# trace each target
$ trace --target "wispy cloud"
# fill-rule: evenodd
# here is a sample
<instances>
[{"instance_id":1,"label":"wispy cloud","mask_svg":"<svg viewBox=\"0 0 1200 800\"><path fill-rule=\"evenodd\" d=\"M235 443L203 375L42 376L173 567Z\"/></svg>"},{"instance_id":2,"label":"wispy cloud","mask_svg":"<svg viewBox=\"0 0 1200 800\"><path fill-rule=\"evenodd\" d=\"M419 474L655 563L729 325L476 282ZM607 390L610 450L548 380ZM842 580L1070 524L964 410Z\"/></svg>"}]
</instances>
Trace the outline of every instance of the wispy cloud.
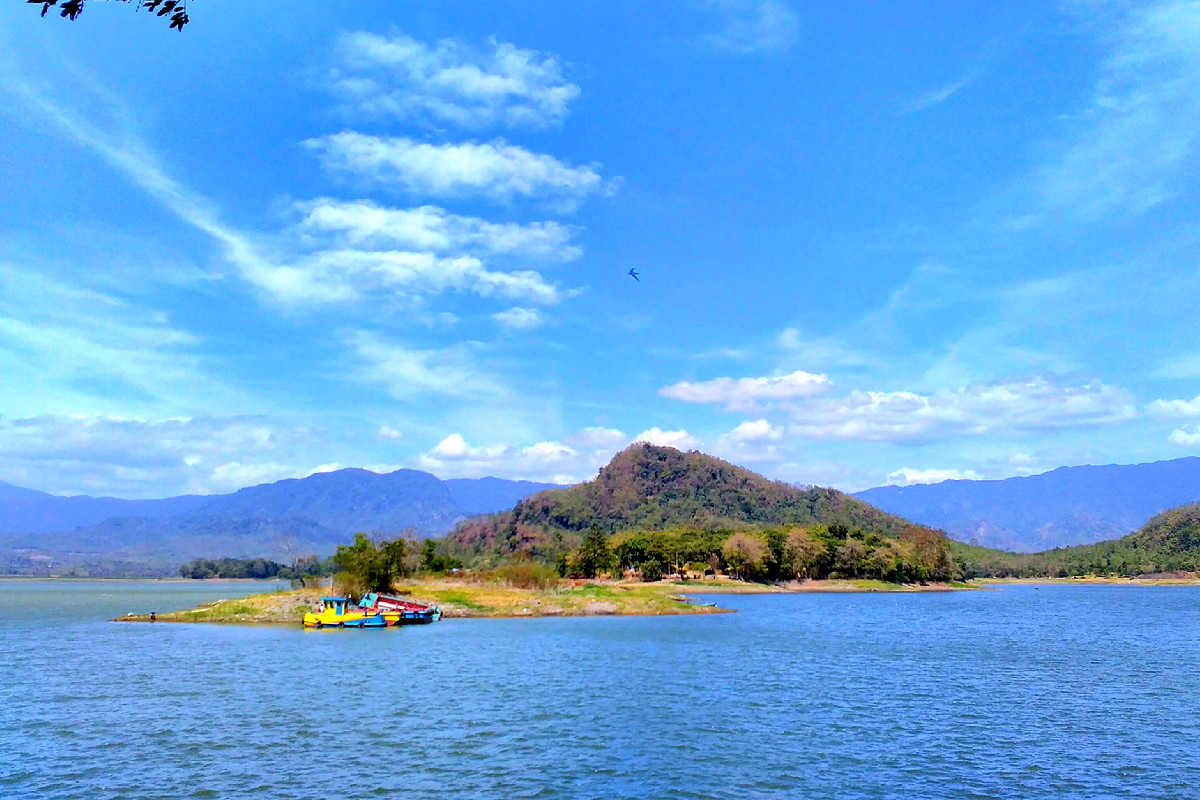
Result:
<instances>
[{"instance_id":1,"label":"wispy cloud","mask_svg":"<svg viewBox=\"0 0 1200 800\"><path fill-rule=\"evenodd\" d=\"M468 343L437 349L417 349L371 331L347 331L342 336L360 359L361 366L356 375L360 381L381 384L396 398L408 400L425 394L451 398L473 398L476 402L491 401L507 397L509 393L499 380L487 372L479 362L478 348Z\"/></svg>"},{"instance_id":2,"label":"wispy cloud","mask_svg":"<svg viewBox=\"0 0 1200 800\"><path fill-rule=\"evenodd\" d=\"M295 205L303 217L297 226L298 233L323 244L357 248L414 250L437 253L467 253L485 256L504 256L550 262L568 262L580 257L582 249L571 243L579 228L553 221L525 224L492 222L479 218L452 214L441 208L428 205L405 209L389 208L368 200L342 201L330 198L319 198Z\"/></svg>"},{"instance_id":3,"label":"wispy cloud","mask_svg":"<svg viewBox=\"0 0 1200 800\"><path fill-rule=\"evenodd\" d=\"M490 39L483 48L475 48L458 39L442 39L431 45L399 33L387 36L364 32L344 33L337 45L338 65L329 77L332 90L354 111L375 116L418 119L473 128L496 126L543 128L560 124L580 92L579 87L565 79L558 57Z\"/></svg>"},{"instance_id":4,"label":"wispy cloud","mask_svg":"<svg viewBox=\"0 0 1200 800\"><path fill-rule=\"evenodd\" d=\"M1193 159L1200 136L1200 5L1190 0L1134 5L1117 24L1110 38L1111 46L1088 108L1065 124L1072 130L1056 157L1037 170L1027 185L1031 195L1024 207L1010 218L1018 228L1067 220L1094 221L1108 214L1140 215L1178 195L1189 172L1184 165Z\"/></svg>"},{"instance_id":5,"label":"wispy cloud","mask_svg":"<svg viewBox=\"0 0 1200 800\"><path fill-rule=\"evenodd\" d=\"M688 402L725 405L728 409L737 411L756 409L761 401L778 401L812 396L827 391L833 385L826 375L798 371L790 374L776 377L732 378L724 377L706 381L677 383L660 389L659 395Z\"/></svg>"},{"instance_id":6,"label":"wispy cloud","mask_svg":"<svg viewBox=\"0 0 1200 800\"><path fill-rule=\"evenodd\" d=\"M1051 376L1037 376L1026 379L976 383L957 389L924 394L910 391L852 391L847 394L827 396L833 384L825 377L801 373L788 379L723 379L705 384L678 384L659 392L667 396L725 406L732 411L752 408L784 412L792 418L786 427L787 437L832 441L867 441L912 442L997 433L1107 424L1132 419L1140 415L1129 392L1097 382L1064 383ZM755 433L775 435L779 429L764 420L744 424L726 438L750 441Z\"/></svg>"},{"instance_id":7,"label":"wispy cloud","mask_svg":"<svg viewBox=\"0 0 1200 800\"><path fill-rule=\"evenodd\" d=\"M123 497L160 497L176 493L210 493L232 491L253 483L307 475L313 470L295 466L299 450L310 445L314 434L308 429L282 425L262 417L145 418L99 414L74 414L0 418L0 477L9 482L64 493L112 494Z\"/></svg>"},{"instance_id":8,"label":"wispy cloud","mask_svg":"<svg viewBox=\"0 0 1200 800\"><path fill-rule=\"evenodd\" d=\"M565 210L571 209L589 196L611 194L616 188L616 182L604 180L599 173L599 165L573 166L549 155L535 153L500 139L486 143L430 144L403 137L378 137L350 131L306 140L305 145L319 154L325 167L331 171L350 173L367 184L417 195L443 197L482 197L504 202L519 198L546 200Z\"/></svg>"},{"instance_id":9,"label":"wispy cloud","mask_svg":"<svg viewBox=\"0 0 1200 800\"><path fill-rule=\"evenodd\" d=\"M979 75L979 69L971 69L961 77L954 81L938 88L924 93L909 103L905 110L910 113L922 111L941 104L975 81Z\"/></svg>"},{"instance_id":10,"label":"wispy cloud","mask_svg":"<svg viewBox=\"0 0 1200 800\"><path fill-rule=\"evenodd\" d=\"M212 238L241 277L276 301L294 305L358 302L380 293L390 299L399 294L434 295L449 291L468 292L479 296L548 304L560 301L563 293L534 270L497 271L471 252L535 260L568 260L578 256L578 249L568 243L575 228L552 222L518 225L453 215L433 206L399 211L362 201L342 203L324 198L298 205L304 216L297 229L295 243L276 235L273 249L263 246L253 236L223 223L210 203L169 176L144 144L129 131L105 132L70 113L23 83L19 85L24 99L47 115L69 136L101 155L182 221ZM406 241L425 245L429 250L385 249ZM281 250L300 251L291 258L282 257ZM457 254L440 258L440 250Z\"/></svg>"},{"instance_id":11,"label":"wispy cloud","mask_svg":"<svg viewBox=\"0 0 1200 800\"><path fill-rule=\"evenodd\" d=\"M203 342L194 334L173 324L168 315L141 307L113 294L66 284L36 272L34 268L0 263L0 368L0 391L5 397L5 407L10 413L139 410L148 414L166 407L188 407L194 385L206 385L206 405L239 406L244 400L218 377L220 365L209 363L200 354Z\"/></svg>"},{"instance_id":12,"label":"wispy cloud","mask_svg":"<svg viewBox=\"0 0 1200 800\"><path fill-rule=\"evenodd\" d=\"M717 15L720 21L720 29L701 38L704 43L718 51L738 53L779 53L792 47L799 38L800 26L799 16L792 6L783 0L708 0L703 5Z\"/></svg>"},{"instance_id":13,"label":"wispy cloud","mask_svg":"<svg viewBox=\"0 0 1200 800\"><path fill-rule=\"evenodd\" d=\"M844 396L794 404L790 410L794 421L787 427L790 435L809 439L911 442L1079 426L1095 426L1127 421L1139 415L1129 392L1094 381L1068 385L1050 377L1041 376L1017 381L986 382L936 393L856 391Z\"/></svg>"}]
</instances>

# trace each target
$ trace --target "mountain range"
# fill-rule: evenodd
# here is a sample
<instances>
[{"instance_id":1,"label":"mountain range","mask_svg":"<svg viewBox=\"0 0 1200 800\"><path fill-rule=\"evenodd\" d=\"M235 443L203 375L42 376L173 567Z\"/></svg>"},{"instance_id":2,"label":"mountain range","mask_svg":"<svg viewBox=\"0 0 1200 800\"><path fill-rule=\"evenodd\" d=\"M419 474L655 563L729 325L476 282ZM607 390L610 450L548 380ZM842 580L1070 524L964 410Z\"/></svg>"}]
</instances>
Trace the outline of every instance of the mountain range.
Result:
<instances>
[{"instance_id":1,"label":"mountain range","mask_svg":"<svg viewBox=\"0 0 1200 800\"><path fill-rule=\"evenodd\" d=\"M142 500L79 496L61 497L0 482L0 572L28 573L79 565L93 574L167 573L184 560L202 557L265 557L283 561L305 553L328 554L358 530L393 534L410 528L421 536L440 536L467 516L508 511L502 522L472 523L456 533L462 546L475 550L542 537L548 529L570 536L592 523L609 530L622 526L773 524L810 521L832 515L851 527L894 527L908 521L944 530L953 540L1025 553L1123 537L1162 511L1200 500L1200 458L1192 457L1146 464L1066 467L1040 475L993 481L951 481L927 485L878 487L849 496L831 489L797 489L700 454L658 455L648 461L617 457L594 481L567 489L551 484L493 478L441 480L417 469L381 474L354 468L246 488L231 494Z\"/></svg>"},{"instance_id":2,"label":"mountain range","mask_svg":"<svg viewBox=\"0 0 1200 800\"><path fill-rule=\"evenodd\" d=\"M1200 456L1144 464L1064 467L1034 476L989 481L957 480L925 485L879 487L854 494L858 498L907 519L944 530L952 539L991 548L1020 552L1033 552L1124 537L1160 512L1200 500Z\"/></svg>"},{"instance_id":3,"label":"mountain range","mask_svg":"<svg viewBox=\"0 0 1200 800\"><path fill-rule=\"evenodd\" d=\"M393 534L411 530L420 537L448 532L455 522L470 515L509 508L526 495L555 485L493 478L441 480L428 473L410 469L381 474L359 469L346 469L246 488L227 495L191 496L139 501L84 497L59 497L8 485L0 486L0 572L27 572L75 565L90 573L168 572L184 560L201 557L268 558L285 561L306 553L328 554L359 530Z\"/></svg>"}]
</instances>

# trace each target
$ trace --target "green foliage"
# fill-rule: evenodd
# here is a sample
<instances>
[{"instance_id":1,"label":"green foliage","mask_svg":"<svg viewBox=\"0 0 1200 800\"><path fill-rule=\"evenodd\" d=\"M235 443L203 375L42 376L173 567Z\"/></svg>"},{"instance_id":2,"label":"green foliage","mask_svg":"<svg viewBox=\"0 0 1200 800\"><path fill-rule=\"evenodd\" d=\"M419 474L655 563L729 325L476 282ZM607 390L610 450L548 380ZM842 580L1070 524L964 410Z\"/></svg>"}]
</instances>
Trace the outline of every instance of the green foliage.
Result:
<instances>
[{"instance_id":1,"label":"green foliage","mask_svg":"<svg viewBox=\"0 0 1200 800\"><path fill-rule=\"evenodd\" d=\"M370 591L385 592L391 590L395 580L412 575L418 563L418 549L414 540L401 538L375 543L365 533L356 534L354 543L350 545L339 545L332 559L339 569L338 582L354 594Z\"/></svg>"},{"instance_id":2,"label":"green foliage","mask_svg":"<svg viewBox=\"0 0 1200 800\"><path fill-rule=\"evenodd\" d=\"M421 548L421 569L426 572L443 573L464 567L462 560L439 552L438 542L433 539L426 539Z\"/></svg>"},{"instance_id":3,"label":"green foliage","mask_svg":"<svg viewBox=\"0 0 1200 800\"><path fill-rule=\"evenodd\" d=\"M608 538L604 531L598 527L593 527L587 531L580 546L568 556L567 562L568 568L567 574L573 577L594 578L600 574L612 570L614 563L614 558L608 544Z\"/></svg>"}]
</instances>

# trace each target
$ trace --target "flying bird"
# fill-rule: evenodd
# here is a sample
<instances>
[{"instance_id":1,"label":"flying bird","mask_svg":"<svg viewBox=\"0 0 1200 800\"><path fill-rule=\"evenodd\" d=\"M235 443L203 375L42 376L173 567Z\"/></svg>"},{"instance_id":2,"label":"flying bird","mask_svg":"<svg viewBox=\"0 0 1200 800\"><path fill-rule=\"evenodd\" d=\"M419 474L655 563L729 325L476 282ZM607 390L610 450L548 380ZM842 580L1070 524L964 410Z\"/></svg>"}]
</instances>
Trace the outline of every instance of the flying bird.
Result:
<instances>
[{"instance_id":1,"label":"flying bird","mask_svg":"<svg viewBox=\"0 0 1200 800\"><path fill-rule=\"evenodd\" d=\"M636 281L640 282L638 274L633 267L626 273Z\"/></svg>"}]
</instances>

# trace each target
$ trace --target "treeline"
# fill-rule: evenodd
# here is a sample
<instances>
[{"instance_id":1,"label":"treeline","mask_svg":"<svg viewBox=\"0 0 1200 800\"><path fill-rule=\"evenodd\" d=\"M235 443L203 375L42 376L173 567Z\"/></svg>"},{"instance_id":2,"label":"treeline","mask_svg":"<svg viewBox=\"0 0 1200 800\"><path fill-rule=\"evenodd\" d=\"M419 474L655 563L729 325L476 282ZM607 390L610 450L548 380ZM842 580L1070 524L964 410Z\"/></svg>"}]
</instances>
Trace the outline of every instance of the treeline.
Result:
<instances>
[{"instance_id":1,"label":"treeline","mask_svg":"<svg viewBox=\"0 0 1200 800\"><path fill-rule=\"evenodd\" d=\"M560 557L555 565L563 576L588 578L603 574L637 573L645 580L657 580L667 574L722 572L744 580L764 582L798 579L869 578L898 583L912 583L961 579L964 566L953 558L945 538L933 530L915 527L901 532L897 539L842 526L818 524L805 527L779 527L728 531L682 527L655 531L632 531L608 535L598 527L588 530L580 546Z\"/></svg>"},{"instance_id":2,"label":"treeline","mask_svg":"<svg viewBox=\"0 0 1200 800\"><path fill-rule=\"evenodd\" d=\"M193 579L254 579L289 578L291 569L277 562L260 558L248 559L220 558L222 559L197 559L179 566L178 574L182 577Z\"/></svg>"}]
</instances>

